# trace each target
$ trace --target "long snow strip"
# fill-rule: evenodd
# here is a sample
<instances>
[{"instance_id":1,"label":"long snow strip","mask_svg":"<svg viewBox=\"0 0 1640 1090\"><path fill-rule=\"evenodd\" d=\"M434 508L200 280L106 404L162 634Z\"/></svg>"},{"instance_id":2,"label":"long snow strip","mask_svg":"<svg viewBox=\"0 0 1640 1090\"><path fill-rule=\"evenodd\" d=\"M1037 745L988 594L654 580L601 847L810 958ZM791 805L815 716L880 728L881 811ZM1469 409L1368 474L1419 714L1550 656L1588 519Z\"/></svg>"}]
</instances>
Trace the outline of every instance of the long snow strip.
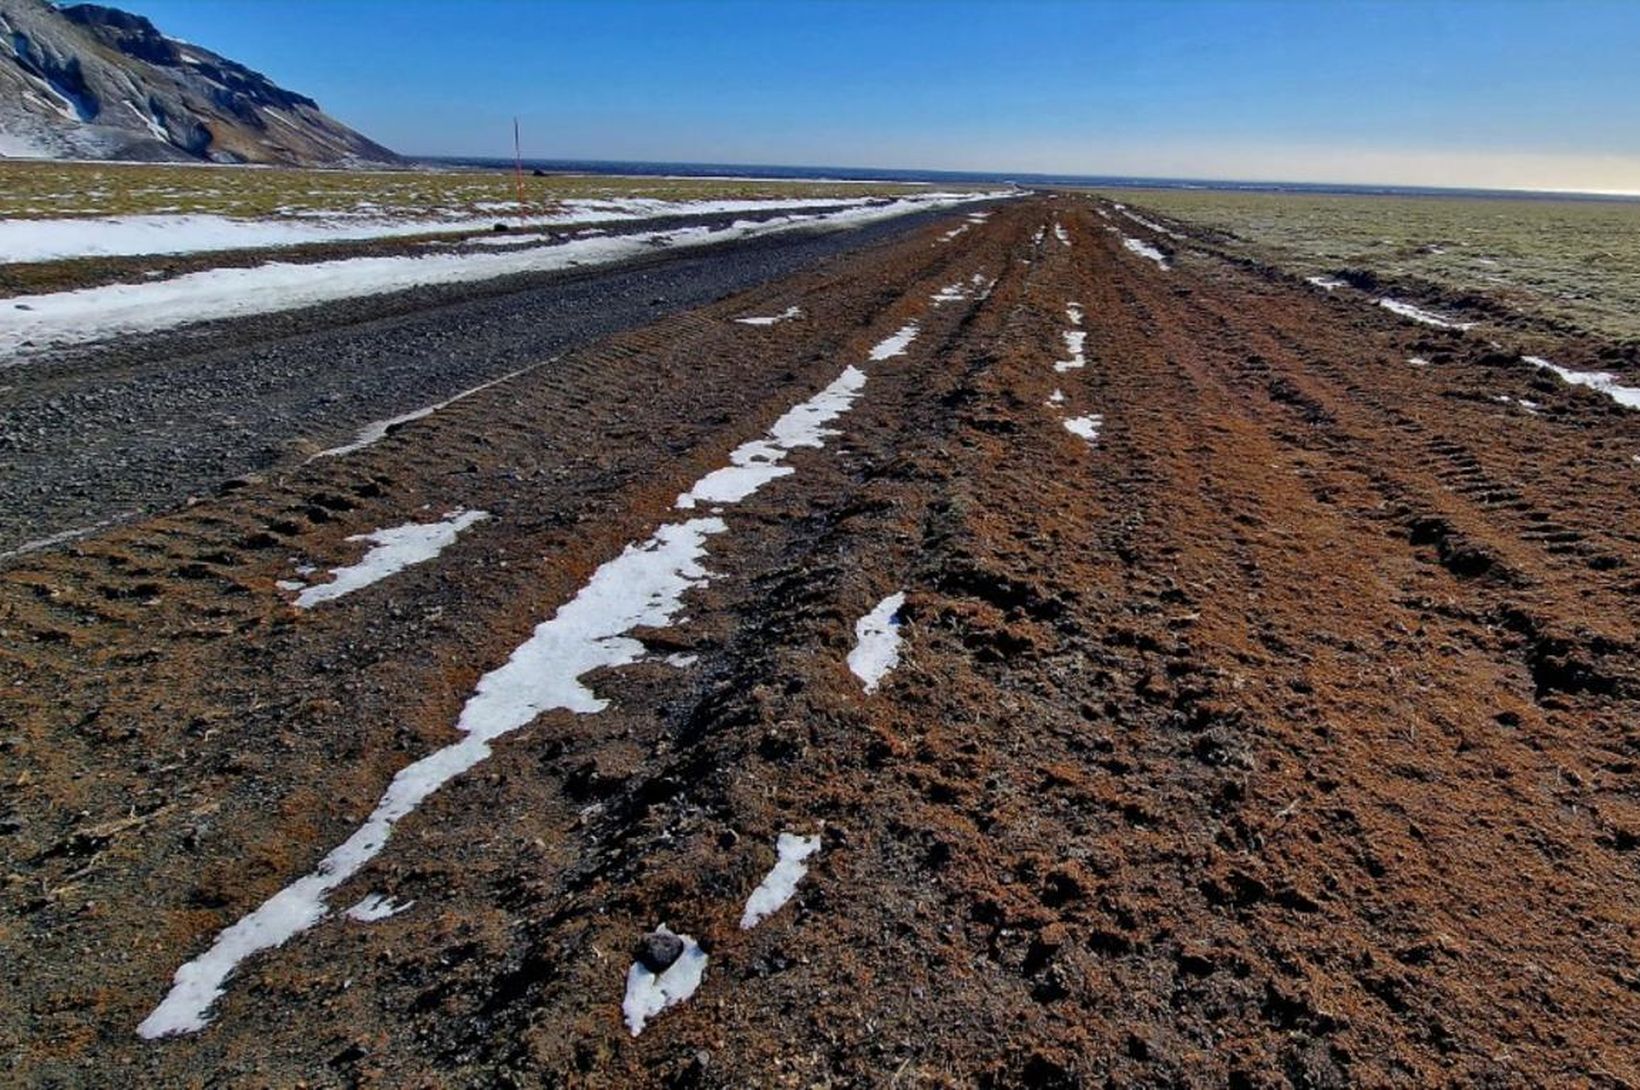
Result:
<instances>
[{"instance_id":1,"label":"long snow strip","mask_svg":"<svg viewBox=\"0 0 1640 1090\"><path fill-rule=\"evenodd\" d=\"M855 624L856 645L847 658L849 669L862 681L866 694L874 692L884 677L898 664L900 643L900 622L898 614L905 601L905 592L897 592L885 598Z\"/></svg>"},{"instance_id":2,"label":"long snow strip","mask_svg":"<svg viewBox=\"0 0 1640 1090\"><path fill-rule=\"evenodd\" d=\"M387 578L409 567L435 558L465 530L489 517L487 512L476 510L450 512L442 521L429 523L411 523L348 537L348 542L369 542L374 546L356 564L332 569L330 582L309 586L301 590L294 602L296 608L309 609L323 602L334 600Z\"/></svg>"},{"instance_id":3,"label":"long snow strip","mask_svg":"<svg viewBox=\"0 0 1640 1090\"><path fill-rule=\"evenodd\" d=\"M737 323L758 326L771 326L780 322L801 317L803 312L799 307L793 306L777 315L771 316L753 316L734 319Z\"/></svg>"},{"instance_id":4,"label":"long snow strip","mask_svg":"<svg viewBox=\"0 0 1640 1090\"><path fill-rule=\"evenodd\" d=\"M741 929L751 929L781 909L795 894L796 886L807 873L806 860L820 849L821 844L819 835L806 837L782 832L777 839L777 862L748 898L740 923Z\"/></svg>"},{"instance_id":5,"label":"long snow strip","mask_svg":"<svg viewBox=\"0 0 1640 1090\"><path fill-rule=\"evenodd\" d=\"M1525 356L1524 361L1535 366L1551 371L1570 384L1585 386L1604 394L1622 406L1632 409L1640 409L1640 388L1620 385L1613 374L1606 372L1579 372L1560 366L1540 357Z\"/></svg>"},{"instance_id":6,"label":"long snow strip","mask_svg":"<svg viewBox=\"0 0 1640 1090\"><path fill-rule=\"evenodd\" d=\"M1380 298L1378 305L1400 316L1422 324L1445 329L1466 330L1472 327L1475 323L1458 322L1405 302L1389 298Z\"/></svg>"},{"instance_id":7,"label":"long snow strip","mask_svg":"<svg viewBox=\"0 0 1640 1090\"><path fill-rule=\"evenodd\" d=\"M392 417L371 422L360 428L350 442L315 453L307 461L344 456L373 445L386 437L394 428L425 418L466 398L532 370L541 364L532 364L462 391L442 401Z\"/></svg>"},{"instance_id":8,"label":"long snow strip","mask_svg":"<svg viewBox=\"0 0 1640 1090\"><path fill-rule=\"evenodd\" d=\"M504 252L426 254L417 256L364 257L299 264L274 262L250 267L213 269L150 282L111 285L0 300L0 359L55 345L93 341L124 333L150 332L193 323L262 314L429 285L477 282L515 274L547 272L573 267L608 264L655 252L656 247L682 249L801 230L840 230L914 213L983 199L978 195L904 198L884 204L813 215L788 215L760 221L739 220L724 228L690 227L617 236L580 238L557 244Z\"/></svg>"},{"instance_id":9,"label":"long snow strip","mask_svg":"<svg viewBox=\"0 0 1640 1090\"><path fill-rule=\"evenodd\" d=\"M622 1008L626 1023L634 1038L641 1033L648 1019L692 996L700 985L709 957L690 935L677 935L684 947L677 960L658 975L637 961L629 967ZM663 924L658 931L672 934Z\"/></svg>"},{"instance_id":10,"label":"long snow strip","mask_svg":"<svg viewBox=\"0 0 1640 1090\"><path fill-rule=\"evenodd\" d=\"M385 218L373 207L362 211L313 214L292 210L279 217L235 218L212 214L156 214L54 219L0 219L0 263L35 262L72 258L196 253L240 249L266 248L493 229L496 215L483 218L461 215L404 219ZM514 201L498 202L487 211L511 217L523 214L526 220L510 222L523 228L640 221L660 218L867 207L882 200L870 197L797 198L676 201L644 198L571 199L560 202L552 213L531 212ZM471 240L484 245L521 241L515 233L505 236Z\"/></svg>"},{"instance_id":11,"label":"long snow strip","mask_svg":"<svg viewBox=\"0 0 1640 1090\"><path fill-rule=\"evenodd\" d=\"M177 969L169 994L138 1027L139 1036L154 1038L198 1031L208 1024L210 1008L223 993L229 977L247 957L281 945L321 921L329 913L328 896L381 852L397 824L437 790L489 757L493 741L525 727L545 712L559 709L585 715L602 711L607 704L580 680L592 671L634 663L644 655L644 645L627 634L636 627L665 628L682 609L684 593L710 579L703 563L708 539L729 529L721 518L707 517L666 524L597 569L584 587L514 651L508 661L481 678L455 724L462 738L399 770L363 826L321 860L317 867L220 933L206 952ZM777 420L759 450L775 462L797 446L822 446L828 423L852 406L866 380L863 372L851 366L830 386ZM790 469L782 466L780 473L735 480L734 487L718 489L703 478L686 496L709 494L719 503L734 503ZM906 333L903 329L871 352L874 359L887 358L880 350Z\"/></svg>"}]
</instances>

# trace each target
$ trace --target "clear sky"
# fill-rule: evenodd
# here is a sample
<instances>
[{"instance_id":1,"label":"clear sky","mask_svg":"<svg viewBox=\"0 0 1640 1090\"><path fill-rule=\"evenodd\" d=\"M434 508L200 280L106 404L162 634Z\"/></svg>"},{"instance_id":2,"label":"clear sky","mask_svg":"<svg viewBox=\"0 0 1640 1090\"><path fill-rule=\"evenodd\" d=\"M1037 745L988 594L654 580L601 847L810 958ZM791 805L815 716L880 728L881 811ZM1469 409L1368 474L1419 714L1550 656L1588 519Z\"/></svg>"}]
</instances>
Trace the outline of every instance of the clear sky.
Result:
<instances>
[{"instance_id":1,"label":"clear sky","mask_svg":"<svg viewBox=\"0 0 1640 1090\"><path fill-rule=\"evenodd\" d=\"M511 155L511 117L522 119L526 156L955 169L1640 191L1640 0L1088 0L763 0L122 0L168 33L216 50L316 99L332 114L398 151L412 154Z\"/></svg>"}]
</instances>

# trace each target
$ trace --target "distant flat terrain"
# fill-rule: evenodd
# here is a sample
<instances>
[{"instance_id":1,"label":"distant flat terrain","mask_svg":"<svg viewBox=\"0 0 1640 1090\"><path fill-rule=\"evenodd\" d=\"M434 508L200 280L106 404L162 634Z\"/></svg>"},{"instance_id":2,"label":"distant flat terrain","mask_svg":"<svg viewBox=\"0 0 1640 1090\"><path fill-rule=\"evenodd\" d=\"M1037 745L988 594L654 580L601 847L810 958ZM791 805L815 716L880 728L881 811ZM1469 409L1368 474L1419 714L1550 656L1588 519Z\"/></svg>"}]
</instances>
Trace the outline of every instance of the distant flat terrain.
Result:
<instances>
[{"instance_id":1,"label":"distant flat terrain","mask_svg":"<svg viewBox=\"0 0 1640 1090\"><path fill-rule=\"evenodd\" d=\"M1332 274L1341 269L1369 270L1390 281L1404 281L1456 296L1479 296L1511 308L1625 341L1640 342L1640 199L1555 199L1548 197L1381 196L1148 189L1107 191L1114 199L1184 219L1296 272Z\"/></svg>"}]
</instances>

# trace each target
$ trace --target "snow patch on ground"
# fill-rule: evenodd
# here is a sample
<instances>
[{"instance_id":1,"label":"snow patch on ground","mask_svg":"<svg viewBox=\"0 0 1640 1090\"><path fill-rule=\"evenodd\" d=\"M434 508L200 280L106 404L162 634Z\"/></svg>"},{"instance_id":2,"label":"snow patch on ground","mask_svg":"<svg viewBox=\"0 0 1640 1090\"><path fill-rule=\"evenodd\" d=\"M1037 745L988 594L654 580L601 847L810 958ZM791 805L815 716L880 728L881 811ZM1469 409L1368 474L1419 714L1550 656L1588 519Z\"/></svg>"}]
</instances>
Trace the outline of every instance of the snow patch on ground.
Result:
<instances>
[{"instance_id":1,"label":"snow patch on ground","mask_svg":"<svg viewBox=\"0 0 1640 1090\"><path fill-rule=\"evenodd\" d=\"M1096 442L1103 424L1103 416L1096 414L1084 416L1068 418L1062 422L1064 427L1073 434L1087 441L1090 445Z\"/></svg>"},{"instance_id":2,"label":"snow patch on ground","mask_svg":"<svg viewBox=\"0 0 1640 1090\"><path fill-rule=\"evenodd\" d=\"M1530 400L1513 398L1507 395L1495 395L1494 400L1500 403L1518 405L1531 414L1536 415L1541 407L1539 403Z\"/></svg>"},{"instance_id":3,"label":"snow patch on ground","mask_svg":"<svg viewBox=\"0 0 1640 1090\"><path fill-rule=\"evenodd\" d=\"M331 569L332 582L305 587L294 602L299 610L310 610L321 602L330 602L394 575L413 564L429 561L453 544L464 529L490 517L488 511L452 511L439 523L410 523L351 536L347 541L368 541L375 546L356 564Z\"/></svg>"},{"instance_id":4,"label":"snow patch on ground","mask_svg":"<svg viewBox=\"0 0 1640 1090\"><path fill-rule=\"evenodd\" d=\"M1068 234L1063 226L1060 222L1056 221L1053 225L1053 229L1056 239L1063 245L1067 247L1071 246L1071 241Z\"/></svg>"},{"instance_id":5,"label":"snow patch on ground","mask_svg":"<svg viewBox=\"0 0 1640 1090\"><path fill-rule=\"evenodd\" d=\"M996 281L987 279L983 272L975 272L967 282L960 280L945 287L930 297L932 303L939 304L962 301L972 297L983 299L988 297Z\"/></svg>"},{"instance_id":6,"label":"snow patch on ground","mask_svg":"<svg viewBox=\"0 0 1640 1090\"><path fill-rule=\"evenodd\" d=\"M453 511L438 523L412 523L348 537L348 542L368 542L375 545L354 565L331 569L332 581L304 587L293 603L299 609L310 609L323 602L337 599L387 578L408 567L433 559L456 540L460 533L489 516L485 511Z\"/></svg>"},{"instance_id":7,"label":"snow patch on ground","mask_svg":"<svg viewBox=\"0 0 1640 1090\"><path fill-rule=\"evenodd\" d=\"M805 837L782 832L777 839L777 862L747 900L740 923L741 929L751 929L783 907L794 896L797 884L807 873L806 860L820 850L821 843L818 835Z\"/></svg>"},{"instance_id":8,"label":"snow patch on ground","mask_svg":"<svg viewBox=\"0 0 1640 1090\"><path fill-rule=\"evenodd\" d=\"M1318 275L1314 275L1305 278L1307 283L1330 292L1336 289L1349 286L1346 281L1333 277Z\"/></svg>"},{"instance_id":9,"label":"snow patch on ground","mask_svg":"<svg viewBox=\"0 0 1640 1090\"><path fill-rule=\"evenodd\" d=\"M136 104L125 100L124 105L143 123L153 137L162 142L169 143L169 137L164 127L157 122L153 117L142 110ZM0 221L1 228L8 221Z\"/></svg>"},{"instance_id":10,"label":"snow patch on ground","mask_svg":"<svg viewBox=\"0 0 1640 1090\"><path fill-rule=\"evenodd\" d=\"M1537 367L1551 371L1567 383L1585 386L1604 394L1620 405L1632 409L1640 409L1640 387L1632 387L1619 384L1615 375L1607 372L1581 372L1562 367L1540 357L1524 356L1524 361Z\"/></svg>"},{"instance_id":11,"label":"snow patch on ground","mask_svg":"<svg viewBox=\"0 0 1640 1090\"><path fill-rule=\"evenodd\" d=\"M684 950L675 962L658 975L636 961L629 968L622 1008L624 1018L632 1036L637 1037L642 1031L647 1021L664 1010L689 998L700 986L709 958L690 935L679 935ZM673 934L663 925L656 930L668 934Z\"/></svg>"},{"instance_id":12,"label":"snow patch on ground","mask_svg":"<svg viewBox=\"0 0 1640 1090\"><path fill-rule=\"evenodd\" d=\"M865 373L850 365L836 380L812 398L788 411L772 425L766 437L744 443L731 452L728 465L713 471L695 483L691 490L678 496L675 507L685 510L692 509L701 503L718 504L739 502L770 481L796 471L782 463L788 452L801 447L822 447L827 437L836 433L825 426L853 405L866 380Z\"/></svg>"},{"instance_id":13,"label":"snow patch on ground","mask_svg":"<svg viewBox=\"0 0 1640 1090\"><path fill-rule=\"evenodd\" d=\"M397 902L381 894L372 893L362 899L346 911L346 917L357 922L375 922L396 915L413 907L415 901Z\"/></svg>"},{"instance_id":14,"label":"snow patch on ground","mask_svg":"<svg viewBox=\"0 0 1640 1090\"><path fill-rule=\"evenodd\" d=\"M1073 326L1082 326L1084 312L1082 306L1075 302L1071 302L1066 305L1066 314L1067 318Z\"/></svg>"},{"instance_id":15,"label":"snow patch on ground","mask_svg":"<svg viewBox=\"0 0 1640 1090\"><path fill-rule=\"evenodd\" d=\"M1137 255L1153 261L1163 270L1167 270L1169 267L1166 256L1157 248L1147 242L1123 235L1122 240L1123 246L1131 252Z\"/></svg>"},{"instance_id":16,"label":"snow patch on ground","mask_svg":"<svg viewBox=\"0 0 1640 1090\"><path fill-rule=\"evenodd\" d=\"M737 323L757 326L771 326L780 322L801 317L803 312L799 307L793 306L775 316L759 316L745 317L734 319Z\"/></svg>"},{"instance_id":17,"label":"snow patch on ground","mask_svg":"<svg viewBox=\"0 0 1640 1090\"><path fill-rule=\"evenodd\" d=\"M905 603L905 592L897 592L880 601L873 609L858 620L855 626L856 645L847 658L849 669L862 681L865 693L873 693L887 674L898 664L901 637L898 613Z\"/></svg>"},{"instance_id":18,"label":"snow patch on ground","mask_svg":"<svg viewBox=\"0 0 1640 1090\"><path fill-rule=\"evenodd\" d=\"M1069 330L1062 334L1069 357L1068 359L1055 362L1054 369L1056 373L1062 373L1076 369L1082 369L1086 364L1084 348L1085 340L1087 335L1085 331L1077 330Z\"/></svg>"},{"instance_id":19,"label":"snow patch on ground","mask_svg":"<svg viewBox=\"0 0 1640 1090\"><path fill-rule=\"evenodd\" d=\"M460 392L446 400L393 417L371 422L363 426L349 443L321 451L311 456L308 461L324 458L344 456L374 444L384 438L396 427L424 418L477 393L522 374L537 365L530 365Z\"/></svg>"},{"instance_id":20,"label":"snow patch on ground","mask_svg":"<svg viewBox=\"0 0 1640 1090\"><path fill-rule=\"evenodd\" d=\"M1414 357L1407 358L1407 363L1414 366L1422 367L1426 367L1430 366L1430 361L1422 357Z\"/></svg>"},{"instance_id":21,"label":"snow patch on ground","mask_svg":"<svg viewBox=\"0 0 1640 1090\"><path fill-rule=\"evenodd\" d=\"M912 321L870 349L869 359L873 361L881 361L904 354L919 332L918 322Z\"/></svg>"},{"instance_id":22,"label":"snow patch on ground","mask_svg":"<svg viewBox=\"0 0 1640 1090\"><path fill-rule=\"evenodd\" d=\"M1378 305L1402 317L1433 327L1463 331L1471 328L1476 324L1472 322L1458 322L1412 304L1386 297L1378 300Z\"/></svg>"},{"instance_id":23,"label":"snow patch on ground","mask_svg":"<svg viewBox=\"0 0 1640 1090\"><path fill-rule=\"evenodd\" d=\"M1050 406L1057 406L1063 404L1066 400L1066 396L1061 389L1056 388L1045 403Z\"/></svg>"}]
</instances>

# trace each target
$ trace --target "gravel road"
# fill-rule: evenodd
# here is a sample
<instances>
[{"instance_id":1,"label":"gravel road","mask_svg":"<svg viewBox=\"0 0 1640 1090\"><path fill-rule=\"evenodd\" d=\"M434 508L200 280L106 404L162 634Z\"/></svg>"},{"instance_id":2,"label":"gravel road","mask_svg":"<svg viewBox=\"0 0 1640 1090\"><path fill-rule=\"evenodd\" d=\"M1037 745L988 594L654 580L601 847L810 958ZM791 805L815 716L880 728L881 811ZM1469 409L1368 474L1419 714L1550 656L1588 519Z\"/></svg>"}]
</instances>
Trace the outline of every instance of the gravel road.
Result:
<instances>
[{"instance_id":1,"label":"gravel road","mask_svg":"<svg viewBox=\"0 0 1640 1090\"><path fill-rule=\"evenodd\" d=\"M359 426L441 401L463 390L613 333L747 289L833 256L914 230L942 213L930 211L845 231L788 233L580 272L527 275L477 284L420 289L258 317L212 323L26 359L0 373L0 556L59 535L177 505L242 475L275 469L352 438ZM726 226L734 217L668 218L664 226ZM654 229L653 222L625 227L626 231Z\"/></svg>"}]
</instances>

